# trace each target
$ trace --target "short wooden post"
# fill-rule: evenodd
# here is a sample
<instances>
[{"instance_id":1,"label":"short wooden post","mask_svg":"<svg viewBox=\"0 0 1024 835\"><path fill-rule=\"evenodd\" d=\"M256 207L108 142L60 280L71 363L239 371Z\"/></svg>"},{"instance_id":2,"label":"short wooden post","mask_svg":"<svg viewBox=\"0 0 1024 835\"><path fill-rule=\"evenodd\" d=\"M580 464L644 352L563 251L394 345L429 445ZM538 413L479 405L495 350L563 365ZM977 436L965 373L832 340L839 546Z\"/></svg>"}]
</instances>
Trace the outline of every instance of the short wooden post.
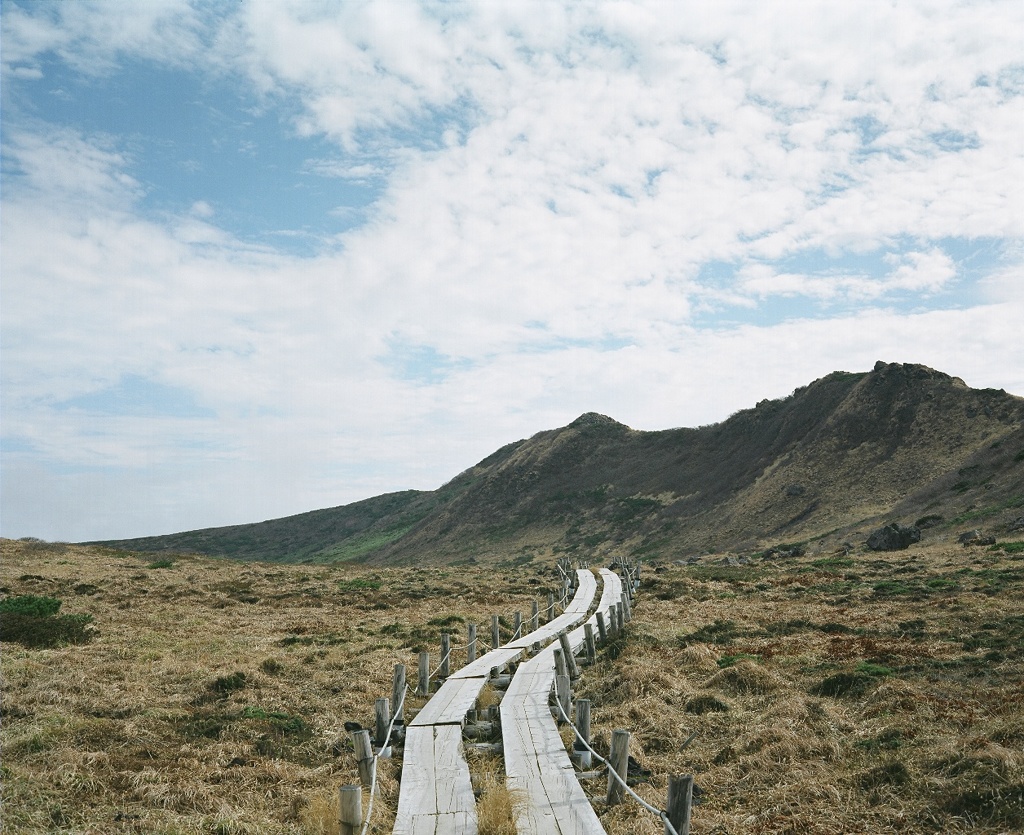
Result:
<instances>
[{"instance_id":1,"label":"short wooden post","mask_svg":"<svg viewBox=\"0 0 1024 835\"><path fill-rule=\"evenodd\" d=\"M440 679L447 679L450 675L450 633L444 631L441 635L441 657L438 675Z\"/></svg>"},{"instance_id":2,"label":"short wooden post","mask_svg":"<svg viewBox=\"0 0 1024 835\"><path fill-rule=\"evenodd\" d=\"M613 731L610 751L608 762L611 769L625 781L627 775L630 733L623 729L617 729ZM624 785L609 770L606 805L615 805L621 802L624 796Z\"/></svg>"},{"instance_id":3,"label":"short wooden post","mask_svg":"<svg viewBox=\"0 0 1024 835\"><path fill-rule=\"evenodd\" d=\"M556 676L568 676L568 668L564 658L564 654L558 647L553 650L554 667Z\"/></svg>"},{"instance_id":4,"label":"short wooden post","mask_svg":"<svg viewBox=\"0 0 1024 835\"><path fill-rule=\"evenodd\" d=\"M516 611L514 616L513 633L513 641L522 637L522 626L523 620L521 611Z\"/></svg>"},{"instance_id":5,"label":"short wooden post","mask_svg":"<svg viewBox=\"0 0 1024 835\"><path fill-rule=\"evenodd\" d=\"M477 625L471 622L468 626L467 655L467 664L472 663L476 658L476 639Z\"/></svg>"},{"instance_id":6,"label":"short wooden post","mask_svg":"<svg viewBox=\"0 0 1024 835\"><path fill-rule=\"evenodd\" d=\"M575 727L580 737L589 745L590 739L591 713L591 702L587 699L577 699L576 704ZM590 751L576 738L573 745L581 770L589 770L592 760Z\"/></svg>"},{"instance_id":7,"label":"short wooden post","mask_svg":"<svg viewBox=\"0 0 1024 835\"><path fill-rule=\"evenodd\" d=\"M340 825L341 835L357 835L362 823L362 787L358 785L346 785L339 787Z\"/></svg>"},{"instance_id":8,"label":"short wooden post","mask_svg":"<svg viewBox=\"0 0 1024 835\"><path fill-rule=\"evenodd\" d=\"M573 679L578 679L580 675L579 669L569 643L567 634L564 631L560 633L558 638L569 676Z\"/></svg>"},{"instance_id":9,"label":"short wooden post","mask_svg":"<svg viewBox=\"0 0 1024 835\"><path fill-rule=\"evenodd\" d=\"M418 658L418 680L417 695L422 696L429 696L430 690L429 653L425 651L420 651Z\"/></svg>"},{"instance_id":10,"label":"short wooden post","mask_svg":"<svg viewBox=\"0 0 1024 835\"><path fill-rule=\"evenodd\" d=\"M388 698L382 697L375 700L375 740L376 744L379 748L384 746L390 722L390 707Z\"/></svg>"},{"instance_id":11,"label":"short wooden post","mask_svg":"<svg viewBox=\"0 0 1024 835\"><path fill-rule=\"evenodd\" d=\"M369 731L363 729L353 732L353 737L355 752L361 784L367 788L371 787L373 768L373 754Z\"/></svg>"},{"instance_id":12,"label":"short wooden post","mask_svg":"<svg viewBox=\"0 0 1024 835\"><path fill-rule=\"evenodd\" d=\"M694 780L693 775L670 775L668 783L667 806L667 812L669 820L677 835L689 835L691 818L692 795ZM666 825L665 831L666 835L671 835Z\"/></svg>"},{"instance_id":13,"label":"short wooden post","mask_svg":"<svg viewBox=\"0 0 1024 835\"><path fill-rule=\"evenodd\" d=\"M628 596L624 596L622 600L624 621L627 623L631 621L631 608L630 601Z\"/></svg>"},{"instance_id":14,"label":"short wooden post","mask_svg":"<svg viewBox=\"0 0 1024 835\"><path fill-rule=\"evenodd\" d=\"M616 604L617 614L617 625L616 634L623 631L625 622L624 619L624 605L621 600Z\"/></svg>"},{"instance_id":15,"label":"short wooden post","mask_svg":"<svg viewBox=\"0 0 1024 835\"><path fill-rule=\"evenodd\" d=\"M608 631L603 612L596 612L596 617L601 643L604 644L608 641Z\"/></svg>"},{"instance_id":16,"label":"short wooden post","mask_svg":"<svg viewBox=\"0 0 1024 835\"><path fill-rule=\"evenodd\" d=\"M596 646L593 625L589 622L584 625L586 654L588 664L592 665L596 663Z\"/></svg>"},{"instance_id":17,"label":"short wooden post","mask_svg":"<svg viewBox=\"0 0 1024 835\"><path fill-rule=\"evenodd\" d=\"M499 615L492 615L491 632L491 638L492 650L497 650L500 646L500 630Z\"/></svg>"},{"instance_id":18,"label":"short wooden post","mask_svg":"<svg viewBox=\"0 0 1024 835\"><path fill-rule=\"evenodd\" d=\"M531 631L534 632L539 629L539 607L536 599L531 600Z\"/></svg>"},{"instance_id":19,"label":"short wooden post","mask_svg":"<svg viewBox=\"0 0 1024 835\"><path fill-rule=\"evenodd\" d=\"M554 596L553 592L549 592L547 598L546 619L546 623L551 623L554 619Z\"/></svg>"},{"instance_id":20,"label":"short wooden post","mask_svg":"<svg viewBox=\"0 0 1024 835\"><path fill-rule=\"evenodd\" d=\"M570 678L566 675L557 675L555 680L556 690L556 698L561 710L557 719L558 724L563 724L570 715L571 705L571 683Z\"/></svg>"},{"instance_id":21,"label":"short wooden post","mask_svg":"<svg viewBox=\"0 0 1024 835\"><path fill-rule=\"evenodd\" d=\"M398 663L394 666L392 697L391 705L392 709L392 717L397 724L404 724L405 708L406 676L406 665Z\"/></svg>"}]
</instances>

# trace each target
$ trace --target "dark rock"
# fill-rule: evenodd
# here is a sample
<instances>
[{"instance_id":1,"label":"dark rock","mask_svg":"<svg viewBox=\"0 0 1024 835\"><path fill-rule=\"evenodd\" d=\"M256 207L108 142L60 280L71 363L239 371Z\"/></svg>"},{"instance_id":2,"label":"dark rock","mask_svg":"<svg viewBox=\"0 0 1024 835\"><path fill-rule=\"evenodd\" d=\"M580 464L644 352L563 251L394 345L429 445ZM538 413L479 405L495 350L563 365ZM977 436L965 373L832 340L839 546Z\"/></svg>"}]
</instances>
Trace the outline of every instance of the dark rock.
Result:
<instances>
[{"instance_id":1,"label":"dark rock","mask_svg":"<svg viewBox=\"0 0 1024 835\"><path fill-rule=\"evenodd\" d=\"M958 537L958 542L965 547L974 546L987 546L996 544L996 538L991 535L983 535L977 528L962 534Z\"/></svg>"},{"instance_id":2,"label":"dark rock","mask_svg":"<svg viewBox=\"0 0 1024 835\"><path fill-rule=\"evenodd\" d=\"M1011 532L1024 531L1024 516L1021 516L1011 523L1008 529Z\"/></svg>"},{"instance_id":3,"label":"dark rock","mask_svg":"<svg viewBox=\"0 0 1024 835\"><path fill-rule=\"evenodd\" d=\"M915 526L904 526L897 523L891 523L876 530L868 538L866 544L868 548L874 551L893 551L906 549L910 545L921 540L921 530Z\"/></svg>"},{"instance_id":4,"label":"dark rock","mask_svg":"<svg viewBox=\"0 0 1024 835\"><path fill-rule=\"evenodd\" d=\"M803 484L792 484L787 486L786 486L784 491L787 496L792 497L796 497L804 495L807 489Z\"/></svg>"},{"instance_id":5,"label":"dark rock","mask_svg":"<svg viewBox=\"0 0 1024 835\"><path fill-rule=\"evenodd\" d=\"M804 555L805 549L799 545L779 545L768 549L763 555L765 559L778 558L790 558Z\"/></svg>"}]
</instances>

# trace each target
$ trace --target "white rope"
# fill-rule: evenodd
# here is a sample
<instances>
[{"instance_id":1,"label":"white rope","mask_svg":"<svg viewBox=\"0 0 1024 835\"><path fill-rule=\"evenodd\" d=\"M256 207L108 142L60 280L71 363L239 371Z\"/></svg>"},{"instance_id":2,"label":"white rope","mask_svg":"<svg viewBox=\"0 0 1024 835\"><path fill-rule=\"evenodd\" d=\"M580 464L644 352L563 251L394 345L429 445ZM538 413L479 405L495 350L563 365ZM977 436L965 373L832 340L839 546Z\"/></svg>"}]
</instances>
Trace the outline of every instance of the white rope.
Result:
<instances>
[{"instance_id":1,"label":"white rope","mask_svg":"<svg viewBox=\"0 0 1024 835\"><path fill-rule=\"evenodd\" d=\"M412 690L407 684L398 703L394 710L384 742L372 759L371 770L371 781L369 801L367 811L360 835L366 835L371 819L376 790L377 776L377 762L381 754L388 746L395 723L402 710L407 692Z\"/></svg>"},{"instance_id":2,"label":"white rope","mask_svg":"<svg viewBox=\"0 0 1024 835\"><path fill-rule=\"evenodd\" d=\"M429 674L429 678L433 678L449 658L450 658L453 647L451 643L449 643L449 648L447 653L443 656L438 665L433 672Z\"/></svg>"},{"instance_id":3,"label":"white rope","mask_svg":"<svg viewBox=\"0 0 1024 835\"><path fill-rule=\"evenodd\" d=\"M561 716L572 729L575 736L591 753L595 757L607 767L608 771L623 787L627 792L647 810L661 818L671 835L679 835L671 824L666 812L651 805L641 798L614 769L608 761L597 753L582 736L565 712L559 700L555 698L555 703Z\"/></svg>"}]
</instances>

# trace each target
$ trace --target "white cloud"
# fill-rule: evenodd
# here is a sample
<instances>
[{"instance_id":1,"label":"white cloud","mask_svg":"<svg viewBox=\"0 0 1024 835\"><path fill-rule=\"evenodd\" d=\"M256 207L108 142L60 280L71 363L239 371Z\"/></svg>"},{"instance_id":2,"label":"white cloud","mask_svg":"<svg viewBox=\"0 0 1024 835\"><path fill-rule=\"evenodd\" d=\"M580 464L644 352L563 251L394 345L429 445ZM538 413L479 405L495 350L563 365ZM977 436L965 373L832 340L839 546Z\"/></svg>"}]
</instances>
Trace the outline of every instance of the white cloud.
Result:
<instances>
[{"instance_id":1,"label":"white cloud","mask_svg":"<svg viewBox=\"0 0 1024 835\"><path fill-rule=\"evenodd\" d=\"M302 172L383 187L365 220L313 257L296 257L236 239L219 224L233 209L223 198L194 201L178 215L148 213L137 158L124 138L23 120L4 128L4 427L29 450L5 455L5 514L23 533L77 538L141 534L260 518L350 501L394 488L436 486L502 444L597 409L645 430L710 422L836 369L866 370L877 360L923 362L976 384L1024 391L1016 329L1021 311L1019 256L992 269L980 296L957 300L957 310L927 309L959 287L958 265L943 239L993 236L1009 253L1022 237L1019 62L1021 11L1012 5L771 4L552 3L446 5L247 3L214 19L179 4L139 4L123 23L119 5L60 4L38 14L5 5L5 57L29 82L50 50L84 73L114 73L125 55L245 80L295 133L333 141L337 154L313 153ZM203 415L102 415L60 406L71 398L114 388L129 375L188 392ZM750 316L782 298L795 303L787 323L716 327L711 312L734 306ZM877 271L828 264L852 252L884 263ZM919 301L914 314L898 315L884 306L909 295ZM731 267L713 280L703 270L714 261ZM804 266L806 253L826 253L819 269Z\"/></svg>"}]
</instances>

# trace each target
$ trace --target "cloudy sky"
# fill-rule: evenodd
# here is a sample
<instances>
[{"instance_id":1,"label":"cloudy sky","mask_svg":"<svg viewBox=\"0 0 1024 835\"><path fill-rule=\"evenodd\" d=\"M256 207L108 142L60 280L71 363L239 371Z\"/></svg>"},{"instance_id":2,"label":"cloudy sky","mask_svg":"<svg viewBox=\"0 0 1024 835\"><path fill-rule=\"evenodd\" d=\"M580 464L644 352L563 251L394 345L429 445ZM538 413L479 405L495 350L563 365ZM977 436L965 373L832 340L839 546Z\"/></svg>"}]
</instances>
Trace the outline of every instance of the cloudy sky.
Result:
<instances>
[{"instance_id":1,"label":"cloudy sky","mask_svg":"<svg viewBox=\"0 0 1024 835\"><path fill-rule=\"evenodd\" d=\"M1024 394L1024 5L1017 2L479 2L188 2L2 2L2 535L69 540L127 537L262 520L408 488L433 489L502 445L595 410L644 430L708 424L836 370L868 371L876 360L923 363L980 386Z\"/></svg>"}]
</instances>

